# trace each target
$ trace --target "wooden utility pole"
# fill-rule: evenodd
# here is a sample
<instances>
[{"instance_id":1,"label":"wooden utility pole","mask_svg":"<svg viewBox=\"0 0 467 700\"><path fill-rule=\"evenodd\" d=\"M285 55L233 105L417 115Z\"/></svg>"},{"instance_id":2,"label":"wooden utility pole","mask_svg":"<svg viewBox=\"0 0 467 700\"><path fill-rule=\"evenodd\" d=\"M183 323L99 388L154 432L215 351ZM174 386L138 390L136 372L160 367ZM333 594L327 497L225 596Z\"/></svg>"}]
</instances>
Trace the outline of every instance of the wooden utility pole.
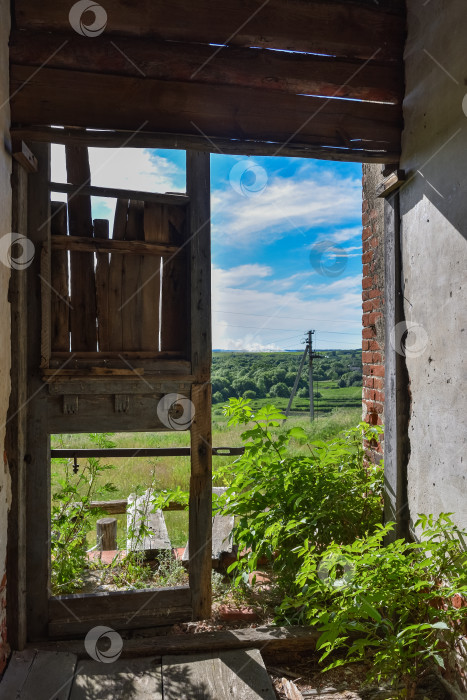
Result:
<instances>
[{"instance_id":1,"label":"wooden utility pole","mask_svg":"<svg viewBox=\"0 0 467 700\"><path fill-rule=\"evenodd\" d=\"M310 420L313 421L314 419L314 404L313 381L313 360L312 337L315 331L311 330L312 331L308 331L308 339L309 361L309 387L310 409Z\"/></svg>"},{"instance_id":2,"label":"wooden utility pole","mask_svg":"<svg viewBox=\"0 0 467 700\"><path fill-rule=\"evenodd\" d=\"M303 353L300 364L299 369L297 373L292 391L289 400L287 408L285 414L286 418L284 420L289 416L293 400L295 396L301 376L303 368L308 351L308 344L307 344Z\"/></svg>"}]
</instances>

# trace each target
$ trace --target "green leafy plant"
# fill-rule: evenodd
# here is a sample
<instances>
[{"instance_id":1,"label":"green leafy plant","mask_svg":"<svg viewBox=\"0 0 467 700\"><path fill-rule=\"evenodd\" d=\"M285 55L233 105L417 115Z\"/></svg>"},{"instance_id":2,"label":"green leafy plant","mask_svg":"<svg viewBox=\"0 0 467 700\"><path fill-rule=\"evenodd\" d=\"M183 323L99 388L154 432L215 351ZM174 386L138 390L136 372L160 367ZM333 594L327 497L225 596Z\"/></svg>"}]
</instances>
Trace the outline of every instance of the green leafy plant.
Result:
<instances>
[{"instance_id":1,"label":"green leafy plant","mask_svg":"<svg viewBox=\"0 0 467 700\"><path fill-rule=\"evenodd\" d=\"M230 566L230 571L237 570L237 582L248 579L248 573L256 569L259 561L266 558L272 562L280 584L286 587L295 577L299 564L294 549L313 534L313 542L318 552L333 542L349 543L368 532L373 532L382 517L382 466L364 465L363 438L376 440L382 429L362 424L330 442L316 442L307 446L308 454L291 454L288 448L291 438L305 443L307 436L303 429L296 427L286 431L280 430L284 416L273 405L266 405L254 413L248 400L232 398L226 410L231 425L249 425L242 435L245 444L245 454L232 464L218 470L215 477L229 484L226 492L214 505L225 515L232 514L238 519L233 537L241 550L246 549L247 555Z\"/></svg>"},{"instance_id":2,"label":"green leafy plant","mask_svg":"<svg viewBox=\"0 0 467 700\"><path fill-rule=\"evenodd\" d=\"M83 576L88 563L86 554L87 548L86 535L92 528L92 519L96 512L90 510L90 502L98 497L107 497L116 490L111 482L100 483L102 475L107 471L113 469L113 465L103 464L96 458L89 458L76 474L70 460L53 459L51 463L60 465L65 469L53 474L57 487L52 497L51 528L51 586L53 594L68 593L82 588L84 581ZM89 438L99 448L107 448L116 446L111 440L112 433L90 434Z\"/></svg>"},{"instance_id":3,"label":"green leafy plant","mask_svg":"<svg viewBox=\"0 0 467 700\"><path fill-rule=\"evenodd\" d=\"M444 667L445 654L452 648L467 618L467 609L454 607L451 600L455 594L467 594L467 558L464 545L465 532L455 526L447 513L437 517L421 515L415 526L421 530L420 541L409 543L402 539L383 545L383 539L392 531L393 523L378 527L373 534L345 546L332 542L324 551L308 540L293 552L301 563L293 591L281 604L280 615L290 621L302 621L316 625L322 633L316 647L322 651L321 662L328 658L332 652L345 651L345 656L331 662L324 670L368 658L372 659L369 680L386 681L396 687L402 682L399 695L412 698L418 681L433 668Z\"/></svg>"}]
</instances>

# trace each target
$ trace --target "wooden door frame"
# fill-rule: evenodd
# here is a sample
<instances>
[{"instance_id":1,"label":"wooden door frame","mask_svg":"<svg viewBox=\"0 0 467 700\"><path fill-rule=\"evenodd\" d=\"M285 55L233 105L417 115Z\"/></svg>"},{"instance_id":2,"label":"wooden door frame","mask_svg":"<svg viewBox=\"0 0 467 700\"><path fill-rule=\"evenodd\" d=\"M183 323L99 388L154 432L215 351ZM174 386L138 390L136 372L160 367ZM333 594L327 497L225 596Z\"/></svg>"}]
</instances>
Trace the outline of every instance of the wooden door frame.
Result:
<instances>
[{"instance_id":1,"label":"wooden door frame","mask_svg":"<svg viewBox=\"0 0 467 700\"><path fill-rule=\"evenodd\" d=\"M21 294L16 294L12 285L13 318L28 319L27 336L22 324L16 328L12 340L15 391L11 398L10 444L14 476L13 499L9 530L10 555L8 559L10 588L9 635L16 649L22 649L26 642L47 639L51 632L55 637L85 634L87 622L76 621L83 609L90 606L92 613L89 628L98 623L99 601L84 600L79 596L50 598L50 433L54 432L48 409L49 395L40 370L44 347L42 320L47 314L41 293L44 288L43 275L49 264L50 248L47 244L50 233L50 144L34 143L33 149L38 161L38 171L30 175L26 196L24 178L14 181L15 197L22 195L23 220L26 199L28 212L26 234L35 247L35 259L24 274L27 278L27 295L24 277L15 277L15 284L22 280ZM158 604L164 612L171 610L165 621L171 623L180 619L201 619L211 616L211 579L212 463L210 381L211 354L210 251L210 153L187 152L187 189L191 198L187 239L191 309L190 334L191 376L183 378L194 406L193 420L190 428L192 461L190 485L189 534L190 542L189 587L159 593ZM115 620L122 619L132 605L146 607L153 595L147 593L129 592L110 596L111 606L116 605ZM12 420L21 403L20 390L24 393L28 413L17 413L27 428L22 447L11 443L18 431L18 420ZM23 347L27 370L18 364L18 347ZM143 623L139 617L129 627L150 626L147 614ZM22 449L24 453L21 470L14 464ZM103 617L112 625L112 612ZM160 618L154 618L154 625L165 624ZM15 215L17 221L20 209L18 204Z\"/></svg>"}]
</instances>

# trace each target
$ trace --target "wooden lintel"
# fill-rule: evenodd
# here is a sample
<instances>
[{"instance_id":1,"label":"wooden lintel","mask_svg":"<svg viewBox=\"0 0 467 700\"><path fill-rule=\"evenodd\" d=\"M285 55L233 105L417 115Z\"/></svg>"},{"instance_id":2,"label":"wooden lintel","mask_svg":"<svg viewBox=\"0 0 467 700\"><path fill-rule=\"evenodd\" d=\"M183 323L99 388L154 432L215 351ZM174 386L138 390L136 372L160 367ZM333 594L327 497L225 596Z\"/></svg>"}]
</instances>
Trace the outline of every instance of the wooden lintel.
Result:
<instances>
[{"instance_id":1,"label":"wooden lintel","mask_svg":"<svg viewBox=\"0 0 467 700\"><path fill-rule=\"evenodd\" d=\"M87 185L82 185L78 186L66 183L49 182L49 189L54 192L85 195L121 199L129 199L137 201L141 201L154 202L162 204L167 204L184 206L189 203L189 197L183 193L154 193L142 191Z\"/></svg>"},{"instance_id":2,"label":"wooden lintel","mask_svg":"<svg viewBox=\"0 0 467 700\"><path fill-rule=\"evenodd\" d=\"M164 256L175 255L179 249L179 246L160 243L148 243L136 240L128 241L109 239L103 239L72 236L52 236L51 241L53 250L66 250L86 252L106 252L120 254L128 254Z\"/></svg>"},{"instance_id":3,"label":"wooden lintel","mask_svg":"<svg viewBox=\"0 0 467 700\"><path fill-rule=\"evenodd\" d=\"M341 145L331 146L319 143L311 144L303 142L299 137L292 142L282 143L273 140L265 141L260 139L238 138L224 138L210 135L208 139L198 134L165 133L142 130L136 134L123 130L87 130L79 131L69 128L58 128L35 125L17 125L11 127L11 132L27 140L49 143L83 145L102 148L121 148L129 144L133 147L148 148L158 148L182 150L191 149L203 152L223 153L227 155L297 157L335 161L367 163L393 163L399 160L400 153L381 147L372 147L362 143L351 148Z\"/></svg>"}]
</instances>

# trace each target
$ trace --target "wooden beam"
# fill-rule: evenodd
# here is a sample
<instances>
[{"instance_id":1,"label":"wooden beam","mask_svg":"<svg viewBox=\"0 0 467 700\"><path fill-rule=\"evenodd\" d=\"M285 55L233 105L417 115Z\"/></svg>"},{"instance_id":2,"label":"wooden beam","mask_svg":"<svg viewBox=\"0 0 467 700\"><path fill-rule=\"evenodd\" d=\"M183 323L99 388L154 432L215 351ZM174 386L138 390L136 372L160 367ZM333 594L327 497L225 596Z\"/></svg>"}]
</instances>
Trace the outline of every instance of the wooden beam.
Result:
<instances>
[{"instance_id":1,"label":"wooden beam","mask_svg":"<svg viewBox=\"0 0 467 700\"><path fill-rule=\"evenodd\" d=\"M373 162L393 164L399 160L399 152L392 152L384 147L375 148L362 142L358 147L353 148L348 145L336 146L303 143L298 136L296 140L284 144L276 141L253 140L246 138L231 139L212 136L208 139L198 134L172 134L152 132L143 130L137 133L120 130L84 130L78 133L74 129L32 125L30 126L11 126L11 133L26 139L49 143L81 145L104 148L121 148L129 144L133 147L174 149L229 154L227 155L297 157L336 161L369 163Z\"/></svg>"},{"instance_id":2,"label":"wooden beam","mask_svg":"<svg viewBox=\"0 0 467 700\"><path fill-rule=\"evenodd\" d=\"M131 629L156 626L191 619L191 595L189 587L176 587L134 591L69 595L53 597L49 602L49 632L51 636L84 636L91 628L95 627L97 620L101 624L108 625L116 629Z\"/></svg>"},{"instance_id":3,"label":"wooden beam","mask_svg":"<svg viewBox=\"0 0 467 700\"><path fill-rule=\"evenodd\" d=\"M125 35L201 43L270 48L343 56L351 56L368 59L378 50L381 58L401 59L405 35L405 5L402 0L380 0L377 5L369 0L268 0L251 0L246 4L240 0L224 0L221 5L215 0L172 0L169 4L159 0L144 0L136 7L125 0L114 0L105 6L108 12L105 36L119 44L115 35ZM60 0L44 0L39 6L32 0L16 0L16 24L19 29L31 29L53 31L70 31L69 8ZM89 40L83 36L83 45ZM212 46L212 54L218 51Z\"/></svg>"},{"instance_id":4,"label":"wooden beam","mask_svg":"<svg viewBox=\"0 0 467 700\"><path fill-rule=\"evenodd\" d=\"M48 186L52 192L56 192L85 195L100 197L128 199L184 206L188 204L189 200L188 196L182 193L178 194L172 193L156 193L96 186L88 185L84 185L77 186L72 184L51 182Z\"/></svg>"},{"instance_id":5,"label":"wooden beam","mask_svg":"<svg viewBox=\"0 0 467 700\"><path fill-rule=\"evenodd\" d=\"M401 106L296 95L287 95L228 86L213 87L206 85L169 82L149 79L79 72L45 68L33 73L31 67L11 65L12 119L14 124L59 124L102 129L146 130L205 136L208 140L217 137L278 142L275 154L280 155L284 146L294 141L316 147L348 148L351 143L357 149L399 152L402 117ZM131 133L127 145L133 145Z\"/></svg>"},{"instance_id":6,"label":"wooden beam","mask_svg":"<svg viewBox=\"0 0 467 700\"><path fill-rule=\"evenodd\" d=\"M50 555L50 463L48 426L48 399L41 376L41 298L40 257L37 253L27 270L28 303L27 336L28 367L27 406L27 452L25 456L27 467L26 492L27 514L27 546L26 551L27 567L26 576L28 641L47 638ZM50 200L47 185L50 178L50 147L42 144L33 144L32 149L38 161L38 172L28 175L28 236L38 251L48 240L50 233Z\"/></svg>"},{"instance_id":7,"label":"wooden beam","mask_svg":"<svg viewBox=\"0 0 467 700\"><path fill-rule=\"evenodd\" d=\"M174 634L132 639L125 639L122 654L122 658L136 658L150 655L198 653L209 652L233 649L254 648L260 649L263 653L284 651L295 652L313 650L321 633L313 627L304 627L292 626L288 627L270 626L263 627L205 632L194 634ZM69 641L35 644L33 649L57 651L68 651L75 654L80 658L87 658L87 654L82 641Z\"/></svg>"},{"instance_id":8,"label":"wooden beam","mask_svg":"<svg viewBox=\"0 0 467 700\"><path fill-rule=\"evenodd\" d=\"M22 650L26 642L27 634L26 586L26 515L27 511L26 494L27 487L26 480L27 465L25 460L27 448L26 436L27 432L27 354L28 350L27 321L27 269L12 269L8 297L11 307L11 386L10 401L6 425L5 449L11 480L11 504L8 515L7 556L7 623L9 644L16 650ZM28 179L27 170L18 162L13 162L12 173L12 231L24 236L28 236Z\"/></svg>"},{"instance_id":9,"label":"wooden beam","mask_svg":"<svg viewBox=\"0 0 467 700\"><path fill-rule=\"evenodd\" d=\"M125 254L165 256L171 256L179 250L179 246L160 243L149 243L137 240L131 240L125 241L110 239L90 238L75 236L60 236L56 235L51 237L52 247L53 250L65 250L87 252L106 252L114 254Z\"/></svg>"},{"instance_id":10,"label":"wooden beam","mask_svg":"<svg viewBox=\"0 0 467 700\"><path fill-rule=\"evenodd\" d=\"M225 47L211 60L214 50L212 46L121 36L112 41L105 33L89 42L77 35L36 32L13 31L10 41L10 61L15 64L63 69L140 77L179 82L198 82L213 85L227 85L294 94L308 94L396 103L402 100L404 83L402 56L399 62L382 63L376 60L368 62L352 59L340 59L333 56L319 56L310 54L280 52L257 48Z\"/></svg>"}]
</instances>

